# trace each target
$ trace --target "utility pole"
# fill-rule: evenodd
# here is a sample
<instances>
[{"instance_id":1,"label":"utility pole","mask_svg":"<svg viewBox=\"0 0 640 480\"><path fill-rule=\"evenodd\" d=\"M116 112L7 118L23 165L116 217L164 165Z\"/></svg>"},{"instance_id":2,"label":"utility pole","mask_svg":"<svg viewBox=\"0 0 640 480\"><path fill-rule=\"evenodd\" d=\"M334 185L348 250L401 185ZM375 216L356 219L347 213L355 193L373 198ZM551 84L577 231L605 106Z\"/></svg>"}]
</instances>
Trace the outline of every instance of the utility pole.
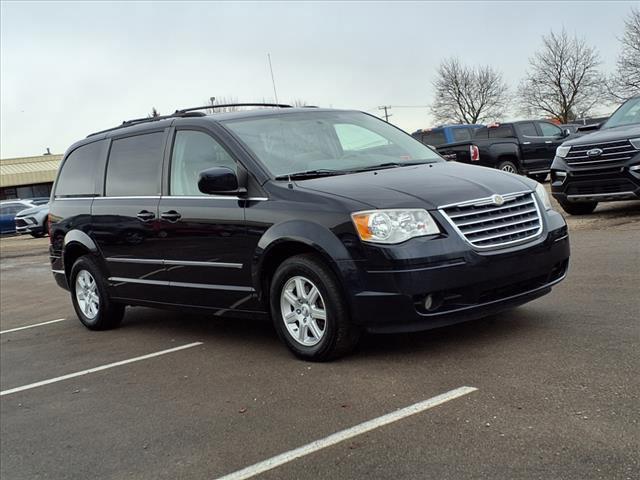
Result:
<instances>
[{"instance_id":1,"label":"utility pole","mask_svg":"<svg viewBox=\"0 0 640 480\"><path fill-rule=\"evenodd\" d=\"M390 107L392 106L381 106L377 108L380 110L384 110L384 114L385 120L388 124L388 120L391 115L392 117L392 114L388 113L388 109L392 108Z\"/></svg>"}]
</instances>

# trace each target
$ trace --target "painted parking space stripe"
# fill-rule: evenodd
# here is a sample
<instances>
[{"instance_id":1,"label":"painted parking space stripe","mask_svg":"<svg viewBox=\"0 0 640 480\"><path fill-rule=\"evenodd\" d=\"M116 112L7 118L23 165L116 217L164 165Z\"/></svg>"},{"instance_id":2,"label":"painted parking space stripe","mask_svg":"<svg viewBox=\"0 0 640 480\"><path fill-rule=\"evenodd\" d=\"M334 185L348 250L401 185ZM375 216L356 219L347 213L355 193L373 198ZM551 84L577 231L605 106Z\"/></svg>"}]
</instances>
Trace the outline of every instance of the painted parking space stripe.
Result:
<instances>
[{"instance_id":1,"label":"painted parking space stripe","mask_svg":"<svg viewBox=\"0 0 640 480\"><path fill-rule=\"evenodd\" d=\"M250 478L302 457L362 434L408 417L476 391L475 387L462 386L458 388L398 410L332 434L322 439L314 441L301 447L283 453L245 468L218 478L217 480L242 480Z\"/></svg>"},{"instance_id":2,"label":"painted parking space stripe","mask_svg":"<svg viewBox=\"0 0 640 480\"><path fill-rule=\"evenodd\" d=\"M37 382L6 390L0 392L0 396L7 395L27 390L81 376L124 365L179 351L201 345L204 342L195 342L192 343L160 351L141 356L128 359L104 365L81 371Z\"/></svg>"},{"instance_id":3,"label":"painted parking space stripe","mask_svg":"<svg viewBox=\"0 0 640 480\"><path fill-rule=\"evenodd\" d=\"M57 319L43 322L35 324L28 325L0 331L0 334L4 334L18 331L37 327L50 324L61 322L67 320L64 318L59 318L61 319Z\"/></svg>"}]
</instances>

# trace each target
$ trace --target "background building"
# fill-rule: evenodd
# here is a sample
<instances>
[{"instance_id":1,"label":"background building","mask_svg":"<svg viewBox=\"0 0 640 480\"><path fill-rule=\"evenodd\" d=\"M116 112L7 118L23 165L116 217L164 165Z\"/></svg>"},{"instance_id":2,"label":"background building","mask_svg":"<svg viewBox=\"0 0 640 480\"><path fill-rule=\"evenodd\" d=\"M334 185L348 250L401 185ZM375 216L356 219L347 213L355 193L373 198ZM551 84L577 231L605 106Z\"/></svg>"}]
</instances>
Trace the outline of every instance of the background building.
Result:
<instances>
[{"instance_id":1,"label":"background building","mask_svg":"<svg viewBox=\"0 0 640 480\"><path fill-rule=\"evenodd\" d=\"M20 198L23 199L37 197L45 197L50 195L52 186L56 176L58 168L62 159L62 155L47 154L41 156L13 158L0 160L0 200Z\"/></svg>"}]
</instances>

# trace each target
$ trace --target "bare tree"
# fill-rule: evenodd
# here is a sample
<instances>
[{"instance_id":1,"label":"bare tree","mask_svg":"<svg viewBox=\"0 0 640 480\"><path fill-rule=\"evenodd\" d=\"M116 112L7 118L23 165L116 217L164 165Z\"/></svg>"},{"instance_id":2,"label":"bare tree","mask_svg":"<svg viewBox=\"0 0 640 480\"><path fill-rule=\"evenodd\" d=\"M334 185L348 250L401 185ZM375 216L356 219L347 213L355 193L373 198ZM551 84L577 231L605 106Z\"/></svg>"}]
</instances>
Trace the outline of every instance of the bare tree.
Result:
<instances>
[{"instance_id":1,"label":"bare tree","mask_svg":"<svg viewBox=\"0 0 640 480\"><path fill-rule=\"evenodd\" d=\"M472 124L489 120L497 120L504 114L509 98L508 87L504 81L501 73L488 66L469 67L461 64L457 58L450 58L442 61L433 84L435 91L435 98L430 110L436 121L443 123L451 122Z\"/></svg>"},{"instance_id":2,"label":"bare tree","mask_svg":"<svg viewBox=\"0 0 640 480\"><path fill-rule=\"evenodd\" d=\"M153 108L152 106L152 110L151 112L148 116L149 118L153 118L158 117L161 115L154 106Z\"/></svg>"},{"instance_id":3,"label":"bare tree","mask_svg":"<svg viewBox=\"0 0 640 480\"><path fill-rule=\"evenodd\" d=\"M630 16L625 22L625 31L623 36L620 40L621 44L621 51L617 59L616 72L609 79L607 83L607 92L610 100L614 102L620 102L640 93L640 9L632 8Z\"/></svg>"},{"instance_id":4,"label":"bare tree","mask_svg":"<svg viewBox=\"0 0 640 480\"><path fill-rule=\"evenodd\" d=\"M543 47L529 59L529 68L525 77L521 82L518 89L518 96L522 111L529 115L537 115L554 118L563 123L585 115L602 99L604 80L598 69L600 59L596 49L586 44L585 40L574 37L570 38L564 29L558 35L552 31L548 36L543 36Z\"/></svg>"},{"instance_id":5,"label":"bare tree","mask_svg":"<svg viewBox=\"0 0 640 480\"><path fill-rule=\"evenodd\" d=\"M309 105L307 101L302 99L296 98L291 102L291 105L294 107L304 107Z\"/></svg>"}]
</instances>

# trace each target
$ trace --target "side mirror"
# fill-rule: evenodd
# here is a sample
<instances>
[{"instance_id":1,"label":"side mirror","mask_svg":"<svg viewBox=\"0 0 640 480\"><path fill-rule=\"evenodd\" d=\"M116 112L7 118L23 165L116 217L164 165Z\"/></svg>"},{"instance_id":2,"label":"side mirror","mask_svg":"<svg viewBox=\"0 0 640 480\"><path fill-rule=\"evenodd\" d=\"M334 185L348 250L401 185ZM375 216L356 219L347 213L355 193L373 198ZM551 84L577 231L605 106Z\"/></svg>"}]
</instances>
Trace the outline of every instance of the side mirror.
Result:
<instances>
[{"instance_id":1,"label":"side mirror","mask_svg":"<svg viewBox=\"0 0 640 480\"><path fill-rule=\"evenodd\" d=\"M571 135L571 130L567 128L563 130L563 137L567 137Z\"/></svg>"},{"instance_id":2,"label":"side mirror","mask_svg":"<svg viewBox=\"0 0 640 480\"><path fill-rule=\"evenodd\" d=\"M227 167L214 167L203 171L199 173L198 187L201 192L206 194L229 195L237 195L246 193L246 188L239 186L238 178L235 172L231 169Z\"/></svg>"}]
</instances>

